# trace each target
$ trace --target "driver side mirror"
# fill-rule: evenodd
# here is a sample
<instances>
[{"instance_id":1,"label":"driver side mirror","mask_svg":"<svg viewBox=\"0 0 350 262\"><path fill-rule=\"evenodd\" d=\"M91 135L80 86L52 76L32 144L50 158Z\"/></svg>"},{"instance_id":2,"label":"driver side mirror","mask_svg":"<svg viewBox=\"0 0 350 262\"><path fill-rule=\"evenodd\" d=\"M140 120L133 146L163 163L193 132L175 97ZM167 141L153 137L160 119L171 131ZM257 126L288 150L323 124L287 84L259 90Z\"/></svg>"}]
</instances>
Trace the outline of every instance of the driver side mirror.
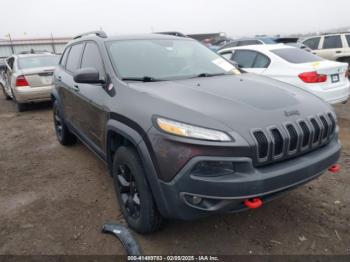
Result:
<instances>
[{"instance_id":1,"label":"driver side mirror","mask_svg":"<svg viewBox=\"0 0 350 262\"><path fill-rule=\"evenodd\" d=\"M98 70L94 68L82 68L75 71L74 74L73 78L76 83L91 84L104 84L105 82L105 80L101 80L99 74Z\"/></svg>"}]
</instances>

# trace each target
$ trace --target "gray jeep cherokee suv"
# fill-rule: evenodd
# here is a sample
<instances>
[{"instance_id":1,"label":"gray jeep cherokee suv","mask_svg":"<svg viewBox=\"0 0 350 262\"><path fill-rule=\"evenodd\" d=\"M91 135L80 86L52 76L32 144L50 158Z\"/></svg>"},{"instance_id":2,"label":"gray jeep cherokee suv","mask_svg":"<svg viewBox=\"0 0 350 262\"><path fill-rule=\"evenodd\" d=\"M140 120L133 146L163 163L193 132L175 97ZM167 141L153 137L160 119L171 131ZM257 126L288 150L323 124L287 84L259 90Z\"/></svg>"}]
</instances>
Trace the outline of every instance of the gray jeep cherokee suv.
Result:
<instances>
[{"instance_id":1,"label":"gray jeep cherokee suv","mask_svg":"<svg viewBox=\"0 0 350 262\"><path fill-rule=\"evenodd\" d=\"M52 94L54 105L54 122L58 141L64 145L74 144L77 137L101 158L107 164L114 183L120 207L129 226L139 232L148 233L158 229L163 218L194 219L216 213L231 212L258 207L262 204L319 176L331 166L336 170L341 147L338 140L338 131L335 114L330 106L315 96L293 86L258 75L241 72L227 61L194 40L158 34L148 35L109 37L102 31L80 35L67 45L55 73L55 88Z\"/></svg>"}]
</instances>

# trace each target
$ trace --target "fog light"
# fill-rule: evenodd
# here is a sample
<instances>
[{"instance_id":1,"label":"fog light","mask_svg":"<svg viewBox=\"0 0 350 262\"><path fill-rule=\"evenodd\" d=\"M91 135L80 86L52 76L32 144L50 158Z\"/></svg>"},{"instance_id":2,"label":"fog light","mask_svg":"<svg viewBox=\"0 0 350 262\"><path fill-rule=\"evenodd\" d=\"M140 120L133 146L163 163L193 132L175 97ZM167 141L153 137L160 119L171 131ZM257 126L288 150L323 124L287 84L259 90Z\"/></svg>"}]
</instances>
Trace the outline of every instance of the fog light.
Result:
<instances>
[{"instance_id":1,"label":"fog light","mask_svg":"<svg viewBox=\"0 0 350 262\"><path fill-rule=\"evenodd\" d=\"M202 177L225 176L224 175L232 174L234 171L233 163L232 162L224 161L201 161L195 165L191 172L192 175Z\"/></svg>"},{"instance_id":2,"label":"fog light","mask_svg":"<svg viewBox=\"0 0 350 262\"><path fill-rule=\"evenodd\" d=\"M192 204L197 205L199 205L202 201L203 199L202 198L197 196L193 196L192 199Z\"/></svg>"}]
</instances>

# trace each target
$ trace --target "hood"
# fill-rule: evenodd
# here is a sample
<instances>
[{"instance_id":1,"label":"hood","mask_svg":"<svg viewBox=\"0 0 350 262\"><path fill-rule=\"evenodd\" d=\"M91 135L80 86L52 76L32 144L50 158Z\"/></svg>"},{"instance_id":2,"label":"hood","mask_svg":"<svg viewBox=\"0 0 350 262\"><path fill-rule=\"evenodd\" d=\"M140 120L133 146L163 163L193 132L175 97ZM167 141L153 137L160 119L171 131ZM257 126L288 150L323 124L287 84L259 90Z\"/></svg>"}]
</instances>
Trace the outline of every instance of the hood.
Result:
<instances>
[{"instance_id":1,"label":"hood","mask_svg":"<svg viewBox=\"0 0 350 262\"><path fill-rule=\"evenodd\" d=\"M152 102L156 111L153 113L196 125L219 129L223 129L222 125L241 134L248 132L254 128L262 128L274 125L280 125L285 122L299 119L303 119L316 114L332 111L331 107L325 102L316 96L291 85L259 75L244 73L245 74L234 76L221 76L202 78L197 78L173 81L166 81L146 83L130 83L130 87L137 90L150 97L154 98ZM159 105L159 99L163 102Z\"/></svg>"}]
</instances>

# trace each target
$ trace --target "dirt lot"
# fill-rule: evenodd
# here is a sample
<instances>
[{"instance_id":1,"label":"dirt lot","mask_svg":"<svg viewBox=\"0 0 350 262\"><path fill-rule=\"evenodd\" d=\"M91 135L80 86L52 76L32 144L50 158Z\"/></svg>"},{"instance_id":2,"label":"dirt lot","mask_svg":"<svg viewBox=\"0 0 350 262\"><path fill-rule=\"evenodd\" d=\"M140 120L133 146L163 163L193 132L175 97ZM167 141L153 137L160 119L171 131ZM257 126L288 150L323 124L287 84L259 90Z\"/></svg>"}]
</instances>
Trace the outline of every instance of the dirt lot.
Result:
<instances>
[{"instance_id":1,"label":"dirt lot","mask_svg":"<svg viewBox=\"0 0 350 262\"><path fill-rule=\"evenodd\" d=\"M116 221L124 223L116 202L112 182L103 163L81 143L68 148L59 145L54 136L50 105L36 105L26 112L17 114L14 104L0 96L0 254L120 254L124 251L116 239L99 233L104 222ZM343 169L341 173L335 175L328 172L318 179L298 189L278 201L273 202L256 211L208 218L194 222L170 221L161 232L148 236L136 235L146 254L276 254L350 254L350 104L337 106L337 111L340 121L343 150L341 162Z\"/></svg>"}]
</instances>

